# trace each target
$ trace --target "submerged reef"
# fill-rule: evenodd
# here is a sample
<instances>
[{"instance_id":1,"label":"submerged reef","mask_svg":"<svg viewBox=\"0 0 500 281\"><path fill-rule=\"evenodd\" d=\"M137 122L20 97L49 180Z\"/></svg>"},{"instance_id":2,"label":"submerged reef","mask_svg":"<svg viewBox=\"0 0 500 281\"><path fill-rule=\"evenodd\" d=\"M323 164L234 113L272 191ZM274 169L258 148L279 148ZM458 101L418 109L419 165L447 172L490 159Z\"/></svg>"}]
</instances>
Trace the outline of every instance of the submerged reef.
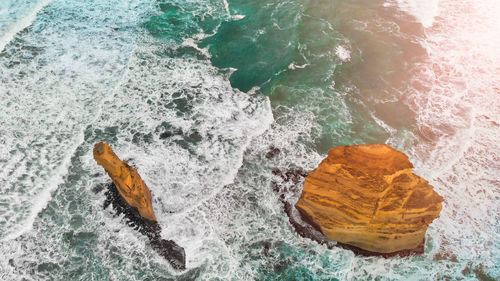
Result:
<instances>
[{"instance_id":1,"label":"submerged reef","mask_svg":"<svg viewBox=\"0 0 500 281\"><path fill-rule=\"evenodd\" d=\"M302 193L296 205L302 219L330 240L338 241L339 246L347 247L360 254L390 256L398 254L402 255L422 252L426 231L430 223L440 215L443 198L435 192L426 180L412 173L413 166L406 155L385 144L372 144L337 147L330 150L327 158L323 160L316 169L307 174Z\"/></svg>"},{"instance_id":2,"label":"submerged reef","mask_svg":"<svg viewBox=\"0 0 500 281\"><path fill-rule=\"evenodd\" d=\"M128 221L127 224L133 227L141 233L147 236L153 249L168 261L176 269L185 269L185 253L184 249L171 240L166 240L161 238L161 227L158 223L152 207L152 196L150 190L141 178L136 169L131 166L125 161L121 161L108 144L101 142L94 145L94 158L98 164L102 166L113 181L107 185L108 190L105 193L106 197L104 208L112 205L117 214L123 214Z\"/></svg>"}]
</instances>

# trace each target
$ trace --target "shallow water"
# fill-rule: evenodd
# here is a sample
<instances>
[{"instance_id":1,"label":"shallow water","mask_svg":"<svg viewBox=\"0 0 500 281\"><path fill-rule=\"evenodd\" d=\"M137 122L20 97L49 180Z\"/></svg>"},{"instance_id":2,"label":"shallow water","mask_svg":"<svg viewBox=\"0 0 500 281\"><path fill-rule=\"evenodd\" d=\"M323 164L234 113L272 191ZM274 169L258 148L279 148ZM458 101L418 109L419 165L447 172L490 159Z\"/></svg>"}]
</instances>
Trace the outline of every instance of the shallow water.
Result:
<instances>
[{"instance_id":1,"label":"shallow water","mask_svg":"<svg viewBox=\"0 0 500 281\"><path fill-rule=\"evenodd\" d=\"M473 1L360 1L159 1L145 0L123 1L5 1L0 4L0 247L0 280L491 280L500 279L500 150L499 59L497 49L500 43L497 3L493 0ZM295 234L270 183L277 180L270 170L295 168L314 169L333 145L386 142L409 155L417 174L429 180L445 200L441 216L428 228L425 254L401 258L358 257L348 250L327 248ZM122 159L130 159L153 192L155 212L163 229L162 236L186 248L187 271L177 272L150 248L145 237L125 225L124 219L102 208L104 197L102 186L109 179L92 159L91 149L96 141L108 141ZM281 151L274 159L264 157L272 146ZM299 194L290 191L286 196L293 202Z\"/></svg>"}]
</instances>

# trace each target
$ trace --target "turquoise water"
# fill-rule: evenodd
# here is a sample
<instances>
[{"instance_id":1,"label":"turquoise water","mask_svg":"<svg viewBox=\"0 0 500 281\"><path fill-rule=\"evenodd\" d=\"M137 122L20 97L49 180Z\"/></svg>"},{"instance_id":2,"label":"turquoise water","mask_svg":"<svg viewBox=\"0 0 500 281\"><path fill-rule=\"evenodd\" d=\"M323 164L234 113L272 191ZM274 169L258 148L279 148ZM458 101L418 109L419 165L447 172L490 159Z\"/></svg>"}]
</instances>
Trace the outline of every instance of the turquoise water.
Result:
<instances>
[{"instance_id":1,"label":"turquoise water","mask_svg":"<svg viewBox=\"0 0 500 281\"><path fill-rule=\"evenodd\" d=\"M0 101L0 280L500 280L500 148L497 141L500 136L498 49L500 45L497 2L488 0L480 1L294 1L151 1L6 0L0 3ZM388 143L409 155L416 173L429 180L446 200L440 217L429 227L424 255L399 258L358 257L348 250L325 247L295 234L272 187L274 167L283 170L293 168L314 169L332 146L361 143ZM177 272L151 249L146 238L127 226L123 218L102 207L105 199L102 184L109 180L92 158L91 149L97 141L108 141L122 159L130 159L153 192L155 212L163 229L162 237L173 240L186 249L187 271ZM290 190L284 194L289 203L297 199L298 191ZM264 157L272 146L281 152L271 159Z\"/></svg>"}]
</instances>

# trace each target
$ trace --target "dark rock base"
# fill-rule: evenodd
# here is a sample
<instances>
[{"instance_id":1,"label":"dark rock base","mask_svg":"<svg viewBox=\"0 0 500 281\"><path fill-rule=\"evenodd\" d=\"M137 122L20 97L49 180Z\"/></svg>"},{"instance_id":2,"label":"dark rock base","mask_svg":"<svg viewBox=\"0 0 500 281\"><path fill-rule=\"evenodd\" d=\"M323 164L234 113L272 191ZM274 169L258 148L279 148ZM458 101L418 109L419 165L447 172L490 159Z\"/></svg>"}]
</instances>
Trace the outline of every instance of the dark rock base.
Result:
<instances>
[{"instance_id":1,"label":"dark rock base","mask_svg":"<svg viewBox=\"0 0 500 281\"><path fill-rule=\"evenodd\" d=\"M106 190L104 194L106 198L103 206L105 210L111 205L117 216L123 213L127 221L127 225L131 227L148 237L151 246L159 255L163 257L177 270L185 270L185 250L174 242L174 241L162 239L160 234L161 232L161 226L156 222L151 222L141 217L137 209L128 205L119 193L114 183L105 184Z\"/></svg>"},{"instance_id":2,"label":"dark rock base","mask_svg":"<svg viewBox=\"0 0 500 281\"><path fill-rule=\"evenodd\" d=\"M320 229L309 217L309 216L298 211L295 207L288 199L299 196L301 192L301 184L308 173L301 169L291 169L284 172L278 169L273 169L272 173L282 179L281 182L273 181L273 190L279 194L279 198L283 205L284 210L288 217L290 223L298 234L303 237L309 239L326 246L330 249L336 246L345 249L350 250L357 255L368 256L375 256L387 258L396 256L405 257L405 256L422 254L424 251L424 241L415 249L404 250L390 253L384 253L372 252L347 244L330 240L321 233Z\"/></svg>"}]
</instances>

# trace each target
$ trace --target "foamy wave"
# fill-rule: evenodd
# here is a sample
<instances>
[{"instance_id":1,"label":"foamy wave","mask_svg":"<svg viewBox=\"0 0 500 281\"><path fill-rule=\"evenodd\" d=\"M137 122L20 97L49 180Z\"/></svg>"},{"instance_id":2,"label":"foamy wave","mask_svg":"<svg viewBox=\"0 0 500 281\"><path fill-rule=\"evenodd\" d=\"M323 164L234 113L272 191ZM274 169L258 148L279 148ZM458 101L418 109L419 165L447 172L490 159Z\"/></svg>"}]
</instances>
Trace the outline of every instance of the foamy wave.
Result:
<instances>
[{"instance_id":1,"label":"foamy wave","mask_svg":"<svg viewBox=\"0 0 500 281\"><path fill-rule=\"evenodd\" d=\"M439 1L439 16L432 25L425 24L427 38L421 42L429 54L429 59L416 67L411 86L408 90L410 107L417 113L417 119L419 143L411 152L410 158L414 159L417 173L424 175L444 198L445 202L441 216L434 224L430 231L435 243L433 251L437 253L457 256L458 260L470 262L469 268L480 268L491 276L497 276L500 270L493 261L500 259L500 248L497 235L500 210L498 202L500 175L500 149L498 142L500 135L500 108L498 81L500 81L498 46L500 46L499 23L500 12L497 1L465 1ZM464 278L458 272L455 278Z\"/></svg>"},{"instance_id":2,"label":"foamy wave","mask_svg":"<svg viewBox=\"0 0 500 281\"><path fill-rule=\"evenodd\" d=\"M208 46L204 48L202 48L198 47L197 42L195 42L195 40L191 38L187 38L186 40L185 38L181 46L194 48L196 50L206 57L207 58L211 58L211 56L209 52ZM203 35L201 35L197 37L203 38Z\"/></svg>"},{"instance_id":3,"label":"foamy wave","mask_svg":"<svg viewBox=\"0 0 500 281\"><path fill-rule=\"evenodd\" d=\"M3 27L0 31L0 54L7 44L14 38L16 34L32 24L36 17L38 13L53 0L44 0L35 4L31 9L31 10L24 15L19 19L18 19L13 23L9 24L7 27Z\"/></svg>"},{"instance_id":4,"label":"foamy wave","mask_svg":"<svg viewBox=\"0 0 500 281\"><path fill-rule=\"evenodd\" d=\"M113 100L106 107L106 111L95 126L95 138L99 137L98 128L107 128L114 127L123 128L116 132L116 140L111 142L119 155L137 166L143 178L154 194L155 211L162 227L164 236L174 240L186 249L187 263L188 268L199 266L206 261L208 246L220 249L220 242L213 231L212 214L208 218L202 211L208 206L218 205L218 198L225 188L233 182L243 162L243 155L253 138L261 134L268 129L273 120L268 98L260 95L248 95L231 88L229 81L207 62L189 58L177 59L154 55L162 52L159 46L154 47L143 45L136 50L130 61L130 68L134 70L127 72ZM99 168L94 164L89 153L87 161L97 173Z\"/></svg>"},{"instance_id":5,"label":"foamy wave","mask_svg":"<svg viewBox=\"0 0 500 281\"><path fill-rule=\"evenodd\" d=\"M351 55L349 50L345 47L341 45L338 45L335 50L335 54L344 62L346 62L350 60L351 59Z\"/></svg>"},{"instance_id":6,"label":"foamy wave","mask_svg":"<svg viewBox=\"0 0 500 281\"><path fill-rule=\"evenodd\" d=\"M22 35L23 44L16 44L4 50L3 55L0 59L0 70L3 79L0 88L0 97L3 106L0 120L0 150L1 168L0 223L2 239L13 239L31 229L33 223L39 212L43 210L66 175L74 152L84 139L84 131L98 113L99 104L112 89L122 73L134 44L135 39L132 30L113 30L111 25L120 26L121 22L114 21L105 14L85 17L88 21L73 22L57 19L79 14L83 16L91 10L67 1L53 10L50 5L46 7L45 13L32 23L35 29L50 23L51 28L45 28L43 32L28 32ZM87 37L85 33L77 34L68 31L78 28L82 30L100 26L100 31ZM123 37L108 40L103 46L100 36L108 37L110 30ZM117 3L107 3L99 8L111 9ZM22 63L17 63L19 54L26 56ZM136 22L137 18L129 17L128 21ZM39 61L50 62L38 64ZM136 17L142 13L135 13Z\"/></svg>"},{"instance_id":7,"label":"foamy wave","mask_svg":"<svg viewBox=\"0 0 500 281\"><path fill-rule=\"evenodd\" d=\"M306 63L301 65L297 65L296 63L292 63L288 65L288 69L294 70L297 69L302 69L308 66L309 64Z\"/></svg>"},{"instance_id":8,"label":"foamy wave","mask_svg":"<svg viewBox=\"0 0 500 281\"><path fill-rule=\"evenodd\" d=\"M403 10L414 16L419 22L421 22L424 27L430 27L434 22L435 18L439 13L439 4L440 0L427 0L423 1L411 0L396 0L398 6ZM389 2L383 4L386 7L390 6Z\"/></svg>"},{"instance_id":9,"label":"foamy wave","mask_svg":"<svg viewBox=\"0 0 500 281\"><path fill-rule=\"evenodd\" d=\"M233 17L232 15L233 19L237 20L241 20L245 18L245 15L233 15Z\"/></svg>"},{"instance_id":10,"label":"foamy wave","mask_svg":"<svg viewBox=\"0 0 500 281\"><path fill-rule=\"evenodd\" d=\"M1 147L1 159L12 159L6 165L9 170L1 169L3 179L8 181L2 187L9 191L2 194L16 220L7 222L1 227L10 228L25 222L33 231L24 231L21 236L13 232L7 233L9 241L0 241L0 248L4 256L0 263L0 275L15 279L30 277L32 270L37 270L37 277L43 279L56 273L62 280L70 274L67 268L58 266L66 261L79 268L71 259L80 257L82 249L92 254L85 259L98 267L121 268L104 272L103 278L118 280L134 278L134 262L123 263L123 259L139 259L147 275L153 279L184 274L174 272L163 259L155 254L138 233L126 227L121 217L113 218L112 212L102 210L103 193L98 193L100 184L108 181L101 168L96 165L91 154L93 142L104 140L112 144L119 156L135 164L153 192L155 211L163 228L164 237L174 240L186 249L189 269L206 262L208 249L220 249L225 245L213 230L209 221L203 219L205 206L217 206L220 193L232 183L243 163L243 156L252 139L266 131L273 121L269 99L263 95L245 94L232 88L226 76L208 62L190 58L171 58L164 55L166 49L151 38L142 38L146 42L136 47L137 39L127 33L118 35L126 44L122 45L112 41L105 41L106 46L121 50L107 52L98 48L99 44L90 40L94 48L72 49L73 56L63 55L51 60L48 71L57 71L57 80L42 70L28 72L35 77L41 72L46 80L34 80L30 85L37 93L26 92L21 103L7 102L4 122L0 130L14 128L20 116L28 122L23 131L33 131L34 139L39 141L44 151L37 150L14 131L0 136L7 144ZM61 167L67 168L65 159L70 159L70 167L57 174L65 179L61 184L42 174L40 188L31 190L32 186L22 185L23 190L11 190L19 179L11 174L24 175L52 169L52 159L45 159L45 155L66 156ZM37 39L43 45L54 41L68 43L62 47L72 47L74 42L70 36L61 41L62 32L55 30L48 39L31 34L24 35L23 40ZM7 90L20 88L25 79L16 81L16 71L28 71L30 66L22 65L8 71ZM38 213L39 208L31 204L40 192L52 194L51 199L41 200L48 211ZM9 158L10 148L20 144L24 150ZM28 153L43 162L30 167ZM41 130L35 130L37 124L33 115L43 119ZM85 276L93 276L94 272L83 263ZM73 142L69 136L76 133L84 142ZM30 210L36 215L33 222L26 217ZM17 99L6 91L0 91L1 96ZM27 261L40 259L45 262L26 265ZM56 183L55 188L47 189L46 182ZM9 53L0 68L15 54ZM95 47L99 51L100 57L91 52ZM15 204L24 205L26 209L17 209ZM56 57L50 50L44 56ZM79 92L76 98L69 89ZM17 196L25 196L20 200L11 200Z\"/></svg>"}]
</instances>

